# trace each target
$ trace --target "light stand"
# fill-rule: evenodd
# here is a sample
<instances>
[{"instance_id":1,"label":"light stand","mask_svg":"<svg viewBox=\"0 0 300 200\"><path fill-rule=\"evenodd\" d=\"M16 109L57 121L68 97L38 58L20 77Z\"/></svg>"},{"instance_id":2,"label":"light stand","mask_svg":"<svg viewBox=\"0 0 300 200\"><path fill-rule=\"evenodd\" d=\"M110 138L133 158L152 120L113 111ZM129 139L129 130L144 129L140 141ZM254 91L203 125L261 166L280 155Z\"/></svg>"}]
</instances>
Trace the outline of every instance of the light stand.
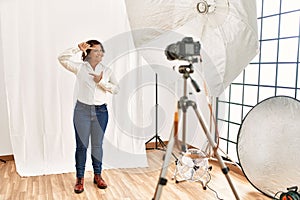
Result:
<instances>
[{"instance_id":1,"label":"light stand","mask_svg":"<svg viewBox=\"0 0 300 200\"><path fill-rule=\"evenodd\" d=\"M236 199L238 200L240 199L228 174L229 168L225 164L218 152L218 147L214 140L213 140L207 127L204 120L202 118L201 114L198 110L195 102L188 99L187 94L187 79L190 78L193 85L196 90L200 92L200 90L196 82L191 78L190 73L193 73L193 68L192 64L188 65L184 65L179 67L179 72L183 74L184 82L184 96L182 96L178 102L177 106L179 111L180 108L183 112L182 121L183 121L182 144L182 152L186 152L187 147L186 146L186 112L189 106L193 106L192 107L207 138L209 143L211 146L218 161L222 171L226 178L229 184ZM162 187L167 184L166 174L174 145L175 140L174 125L170 135L169 141L166 152L165 157L158 182L156 188L155 193L153 199L155 200L159 200L162 192Z\"/></svg>"},{"instance_id":2,"label":"light stand","mask_svg":"<svg viewBox=\"0 0 300 200\"><path fill-rule=\"evenodd\" d=\"M163 150L158 147L158 144L162 145L160 146L164 148L166 147L166 144L163 142L158 134L158 76L156 72L155 75L155 135L144 144L147 144L154 139L155 139L155 147L153 148L145 148L148 150L152 149Z\"/></svg>"}]
</instances>

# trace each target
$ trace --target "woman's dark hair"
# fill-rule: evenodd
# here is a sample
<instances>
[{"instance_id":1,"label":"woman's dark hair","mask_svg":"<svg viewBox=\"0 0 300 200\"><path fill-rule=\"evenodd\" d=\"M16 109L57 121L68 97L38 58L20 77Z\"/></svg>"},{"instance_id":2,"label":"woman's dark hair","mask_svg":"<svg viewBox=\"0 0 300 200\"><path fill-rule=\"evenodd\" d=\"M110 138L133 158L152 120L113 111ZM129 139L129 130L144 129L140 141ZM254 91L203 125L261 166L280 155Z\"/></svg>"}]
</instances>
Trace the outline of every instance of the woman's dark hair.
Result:
<instances>
[{"instance_id":1,"label":"woman's dark hair","mask_svg":"<svg viewBox=\"0 0 300 200\"><path fill-rule=\"evenodd\" d=\"M103 52L105 52L104 48L103 47L102 43L97 40L88 40L90 41L85 42L91 46L89 47L93 47L95 45L100 45L102 49ZM85 59L89 54L91 50L92 49L87 49L86 52L86 56L83 51L82 56L82 60L86 60Z\"/></svg>"}]
</instances>

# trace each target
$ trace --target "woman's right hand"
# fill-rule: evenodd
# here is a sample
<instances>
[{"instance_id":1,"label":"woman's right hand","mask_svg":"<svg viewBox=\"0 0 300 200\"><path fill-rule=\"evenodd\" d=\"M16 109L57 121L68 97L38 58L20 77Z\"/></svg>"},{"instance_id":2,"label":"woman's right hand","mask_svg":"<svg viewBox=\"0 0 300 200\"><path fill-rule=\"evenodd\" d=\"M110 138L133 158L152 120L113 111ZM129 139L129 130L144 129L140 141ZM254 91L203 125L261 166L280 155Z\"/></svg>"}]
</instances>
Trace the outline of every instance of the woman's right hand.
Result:
<instances>
[{"instance_id":1,"label":"woman's right hand","mask_svg":"<svg viewBox=\"0 0 300 200\"><path fill-rule=\"evenodd\" d=\"M89 49L90 49L90 45L88 43L84 42L83 42L79 44L78 45L79 49L83 52L84 52L85 56L87 55L86 50Z\"/></svg>"}]
</instances>

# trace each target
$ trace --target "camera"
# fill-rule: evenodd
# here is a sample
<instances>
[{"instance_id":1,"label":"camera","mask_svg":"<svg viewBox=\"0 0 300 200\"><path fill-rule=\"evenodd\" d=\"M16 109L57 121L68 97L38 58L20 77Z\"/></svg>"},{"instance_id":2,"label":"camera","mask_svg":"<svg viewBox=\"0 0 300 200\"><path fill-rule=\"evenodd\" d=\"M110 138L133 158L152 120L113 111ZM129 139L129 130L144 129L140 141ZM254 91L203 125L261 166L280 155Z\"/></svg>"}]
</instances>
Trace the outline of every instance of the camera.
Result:
<instances>
[{"instance_id":1,"label":"camera","mask_svg":"<svg viewBox=\"0 0 300 200\"><path fill-rule=\"evenodd\" d=\"M197 60L196 56L200 56L200 51L201 47L200 42L194 42L192 37L185 37L180 41L176 43L168 45L165 51L165 54L168 60L175 60L175 59L188 61L191 62L197 62L198 58Z\"/></svg>"}]
</instances>

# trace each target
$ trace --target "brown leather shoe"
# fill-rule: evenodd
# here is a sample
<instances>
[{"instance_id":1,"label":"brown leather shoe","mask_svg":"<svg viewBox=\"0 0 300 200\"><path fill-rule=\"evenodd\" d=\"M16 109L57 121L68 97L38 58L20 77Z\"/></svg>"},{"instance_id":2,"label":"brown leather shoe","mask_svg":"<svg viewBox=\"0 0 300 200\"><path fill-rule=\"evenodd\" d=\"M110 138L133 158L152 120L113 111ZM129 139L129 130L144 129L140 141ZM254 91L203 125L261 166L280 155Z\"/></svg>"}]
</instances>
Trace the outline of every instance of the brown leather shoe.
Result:
<instances>
[{"instance_id":1,"label":"brown leather shoe","mask_svg":"<svg viewBox=\"0 0 300 200\"><path fill-rule=\"evenodd\" d=\"M84 191L84 178L78 178L77 177L76 182L74 189L74 192L78 194Z\"/></svg>"},{"instance_id":2,"label":"brown leather shoe","mask_svg":"<svg viewBox=\"0 0 300 200\"><path fill-rule=\"evenodd\" d=\"M98 185L96 186L101 189L103 189L107 188L107 184L105 182L102 178L100 174L95 174L94 177L94 183Z\"/></svg>"}]
</instances>

